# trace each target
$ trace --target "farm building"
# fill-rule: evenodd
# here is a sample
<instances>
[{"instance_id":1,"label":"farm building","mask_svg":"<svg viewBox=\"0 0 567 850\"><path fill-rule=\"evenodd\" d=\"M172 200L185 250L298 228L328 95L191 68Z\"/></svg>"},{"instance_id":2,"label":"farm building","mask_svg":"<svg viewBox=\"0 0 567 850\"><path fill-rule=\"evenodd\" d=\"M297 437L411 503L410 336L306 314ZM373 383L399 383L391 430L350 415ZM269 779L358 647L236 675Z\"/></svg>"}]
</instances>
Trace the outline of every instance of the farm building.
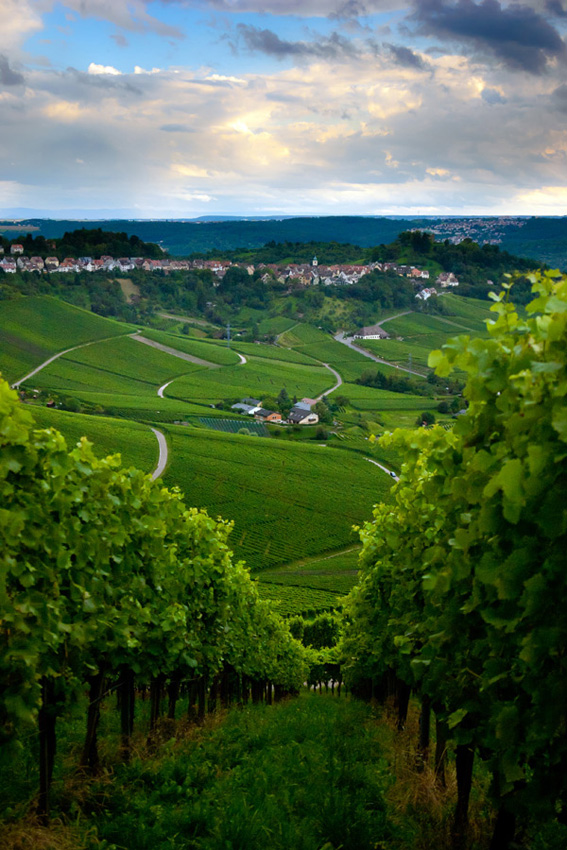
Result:
<instances>
[{"instance_id":1,"label":"farm building","mask_svg":"<svg viewBox=\"0 0 567 850\"><path fill-rule=\"evenodd\" d=\"M288 422L292 424L305 425L313 425L318 423L319 419L318 415L304 409L294 406L291 410L288 417Z\"/></svg>"}]
</instances>

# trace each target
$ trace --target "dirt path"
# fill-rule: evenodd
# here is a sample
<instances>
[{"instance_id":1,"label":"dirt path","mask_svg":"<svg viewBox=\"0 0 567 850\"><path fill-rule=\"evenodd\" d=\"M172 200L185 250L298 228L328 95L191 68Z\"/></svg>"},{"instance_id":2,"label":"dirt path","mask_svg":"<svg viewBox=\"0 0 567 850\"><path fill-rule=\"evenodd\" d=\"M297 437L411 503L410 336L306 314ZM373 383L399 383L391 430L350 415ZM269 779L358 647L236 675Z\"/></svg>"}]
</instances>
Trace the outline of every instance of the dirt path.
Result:
<instances>
[{"instance_id":1,"label":"dirt path","mask_svg":"<svg viewBox=\"0 0 567 850\"><path fill-rule=\"evenodd\" d=\"M399 366L376 356L351 342L346 339L344 332L340 332L334 336L335 340L347 346L375 362L390 366L399 370L419 377L424 379L424 374L408 368L406 367Z\"/></svg>"},{"instance_id":2,"label":"dirt path","mask_svg":"<svg viewBox=\"0 0 567 850\"><path fill-rule=\"evenodd\" d=\"M313 400L318 403L323 397L328 395L333 392L340 387L344 383L339 373L332 367L327 363L322 363L328 370L332 372L337 379L337 383L330 389L324 392L318 396Z\"/></svg>"},{"instance_id":3,"label":"dirt path","mask_svg":"<svg viewBox=\"0 0 567 850\"><path fill-rule=\"evenodd\" d=\"M137 334L138 335L132 335L132 338L151 347L178 358L195 364L210 368L220 368L220 364L216 364L177 350L169 346L167 346Z\"/></svg>"},{"instance_id":4,"label":"dirt path","mask_svg":"<svg viewBox=\"0 0 567 850\"><path fill-rule=\"evenodd\" d=\"M11 389L17 389L22 383L31 378L57 359L70 352L95 344L100 343L114 339L120 338L121 335L116 335L111 337L101 339L93 340L89 342L77 345L56 354L45 361L25 376L12 384L11 385ZM135 338L135 334L127 334L134 338Z\"/></svg>"},{"instance_id":5,"label":"dirt path","mask_svg":"<svg viewBox=\"0 0 567 850\"><path fill-rule=\"evenodd\" d=\"M386 322L391 321L406 315L412 314L415 311L409 310L386 318L376 323L377 326L382 327L382 325Z\"/></svg>"},{"instance_id":6,"label":"dirt path","mask_svg":"<svg viewBox=\"0 0 567 850\"><path fill-rule=\"evenodd\" d=\"M151 429L157 438L159 447L159 452L158 463L151 476L153 480L155 480L160 477L163 473L167 464L168 458L168 448L166 439L163 433L157 429L152 427Z\"/></svg>"},{"instance_id":7,"label":"dirt path","mask_svg":"<svg viewBox=\"0 0 567 850\"><path fill-rule=\"evenodd\" d=\"M194 324L206 327L218 327L212 323L205 320L190 317L186 317L168 313L164 312L159 312L158 314L160 317L173 320L187 323Z\"/></svg>"}]
</instances>

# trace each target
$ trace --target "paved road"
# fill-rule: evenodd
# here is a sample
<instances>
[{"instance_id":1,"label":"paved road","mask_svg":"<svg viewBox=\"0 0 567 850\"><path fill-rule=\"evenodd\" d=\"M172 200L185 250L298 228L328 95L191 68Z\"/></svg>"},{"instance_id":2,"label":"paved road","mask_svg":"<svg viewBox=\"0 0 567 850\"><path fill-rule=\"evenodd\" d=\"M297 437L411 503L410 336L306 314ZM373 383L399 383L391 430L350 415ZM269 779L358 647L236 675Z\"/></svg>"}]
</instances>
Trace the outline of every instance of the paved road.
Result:
<instances>
[{"instance_id":1,"label":"paved road","mask_svg":"<svg viewBox=\"0 0 567 850\"><path fill-rule=\"evenodd\" d=\"M153 480L155 480L160 477L163 473L167 464L168 458L168 449L167 442L163 433L157 429L152 427L151 429L157 438L159 447L159 452L158 463L151 476Z\"/></svg>"},{"instance_id":2,"label":"paved road","mask_svg":"<svg viewBox=\"0 0 567 850\"><path fill-rule=\"evenodd\" d=\"M93 340L89 342L77 345L53 355L25 376L12 384L10 388L16 389L24 382L34 376L55 360L70 352L98 343L118 338L120 335L101 339ZM130 335L134 337L135 333Z\"/></svg>"},{"instance_id":3,"label":"paved road","mask_svg":"<svg viewBox=\"0 0 567 850\"><path fill-rule=\"evenodd\" d=\"M364 459L371 463L375 465L392 477L395 482L399 480L398 476L392 471L387 468L378 462L370 458L365 457Z\"/></svg>"},{"instance_id":4,"label":"paved road","mask_svg":"<svg viewBox=\"0 0 567 850\"><path fill-rule=\"evenodd\" d=\"M388 361L378 357L358 346L346 338L344 332L339 332L334 337L335 340L362 354L373 361L389 366L419 377L422 378L424 377L423 373L418 372L409 368L395 365Z\"/></svg>"}]
</instances>

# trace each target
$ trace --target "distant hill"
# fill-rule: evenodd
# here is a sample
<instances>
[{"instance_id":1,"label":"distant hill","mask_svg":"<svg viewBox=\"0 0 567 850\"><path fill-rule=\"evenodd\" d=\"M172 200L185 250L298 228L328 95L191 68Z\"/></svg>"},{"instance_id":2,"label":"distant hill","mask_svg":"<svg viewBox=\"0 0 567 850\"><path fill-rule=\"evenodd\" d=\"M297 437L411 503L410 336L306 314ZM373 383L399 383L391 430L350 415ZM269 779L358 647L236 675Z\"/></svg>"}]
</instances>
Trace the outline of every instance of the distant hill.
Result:
<instances>
[{"instance_id":1,"label":"distant hill","mask_svg":"<svg viewBox=\"0 0 567 850\"><path fill-rule=\"evenodd\" d=\"M412 218L348 216L257 218L238 219L227 216L203 216L193 220L126 220L122 219L87 221L32 218L20 221L15 226L13 221L0 222L0 233L10 239L31 232L49 239L60 238L67 232L82 228L125 233L129 237L135 236L147 243L157 243L172 256L182 256L194 253L220 252L238 249L256 249L270 242L327 242L350 243L364 248L393 242L401 232L411 229L427 229L433 226L455 221L455 217L434 219L430 217ZM567 269L567 218L534 218L526 220L521 229L509 223L499 227L500 248L518 256L532 258L553 267ZM470 220L477 223L473 238L480 241L483 225L489 219L480 217Z\"/></svg>"}]
</instances>

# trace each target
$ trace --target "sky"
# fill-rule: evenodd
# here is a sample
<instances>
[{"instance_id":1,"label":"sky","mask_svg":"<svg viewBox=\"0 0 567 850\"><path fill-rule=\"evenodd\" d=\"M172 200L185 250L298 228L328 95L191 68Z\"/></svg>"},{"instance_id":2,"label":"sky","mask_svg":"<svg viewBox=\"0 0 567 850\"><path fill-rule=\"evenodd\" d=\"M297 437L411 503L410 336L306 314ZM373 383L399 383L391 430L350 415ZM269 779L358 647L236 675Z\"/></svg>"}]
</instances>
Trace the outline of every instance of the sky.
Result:
<instances>
[{"instance_id":1,"label":"sky","mask_svg":"<svg viewBox=\"0 0 567 850\"><path fill-rule=\"evenodd\" d=\"M203 215L567 215L567 0L319 0L0 0L0 216L37 213L59 217L188 218Z\"/></svg>"}]
</instances>

